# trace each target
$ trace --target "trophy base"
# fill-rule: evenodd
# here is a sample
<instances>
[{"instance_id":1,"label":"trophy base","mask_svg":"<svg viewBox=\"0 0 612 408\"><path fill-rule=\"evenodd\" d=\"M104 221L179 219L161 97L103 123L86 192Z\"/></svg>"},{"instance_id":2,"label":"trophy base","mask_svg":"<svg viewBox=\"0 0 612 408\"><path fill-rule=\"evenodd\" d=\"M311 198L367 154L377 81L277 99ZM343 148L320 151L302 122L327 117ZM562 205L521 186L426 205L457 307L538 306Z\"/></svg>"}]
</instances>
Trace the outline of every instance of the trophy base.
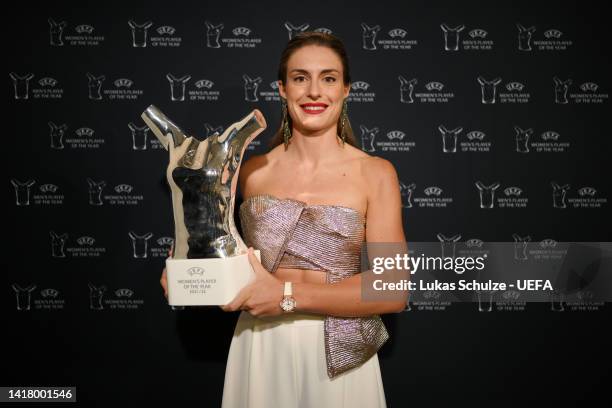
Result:
<instances>
[{"instance_id":1,"label":"trophy base","mask_svg":"<svg viewBox=\"0 0 612 408\"><path fill-rule=\"evenodd\" d=\"M168 304L172 306L214 306L225 305L232 301L241 289L255 279L255 274L248 259L248 253L227 258L183 259L166 259L166 263L168 290ZM260 250L254 250L255 256L260 260Z\"/></svg>"}]
</instances>

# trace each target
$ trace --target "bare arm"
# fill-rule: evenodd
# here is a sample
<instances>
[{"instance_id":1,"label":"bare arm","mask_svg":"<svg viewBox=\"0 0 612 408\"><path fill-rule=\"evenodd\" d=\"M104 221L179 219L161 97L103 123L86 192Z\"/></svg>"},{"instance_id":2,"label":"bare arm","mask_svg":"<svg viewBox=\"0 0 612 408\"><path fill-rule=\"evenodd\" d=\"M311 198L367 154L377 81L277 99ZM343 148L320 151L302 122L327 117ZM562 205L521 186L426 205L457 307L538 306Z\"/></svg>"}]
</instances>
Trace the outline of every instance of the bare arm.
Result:
<instances>
[{"instance_id":1,"label":"bare arm","mask_svg":"<svg viewBox=\"0 0 612 408\"><path fill-rule=\"evenodd\" d=\"M363 301L361 284L363 275L366 271L336 283L326 284L299 282L293 284L293 295L296 300L296 310L305 312L339 316L364 316L402 311L405 307L408 295L407 291L402 291L403 301ZM396 170L389 161L381 158L375 158L367 167L368 184L373 187L368 195L368 207L366 217L366 242L373 242L398 243L406 241L403 229L401 198L399 188L399 181Z\"/></svg>"}]
</instances>

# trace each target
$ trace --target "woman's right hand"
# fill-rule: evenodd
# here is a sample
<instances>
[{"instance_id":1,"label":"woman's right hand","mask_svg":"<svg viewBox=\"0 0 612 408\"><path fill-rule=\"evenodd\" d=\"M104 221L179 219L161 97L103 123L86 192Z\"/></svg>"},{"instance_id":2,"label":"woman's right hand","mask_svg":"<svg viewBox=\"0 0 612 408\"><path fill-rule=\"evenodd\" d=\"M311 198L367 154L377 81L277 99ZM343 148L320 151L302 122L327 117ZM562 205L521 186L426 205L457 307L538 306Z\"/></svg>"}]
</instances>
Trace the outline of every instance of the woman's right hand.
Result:
<instances>
[{"instance_id":1,"label":"woman's right hand","mask_svg":"<svg viewBox=\"0 0 612 408\"><path fill-rule=\"evenodd\" d=\"M160 283L164 291L164 295L167 299L168 298L167 289L167 272L166 267L164 267L162 273L161 280L160 278ZM172 246L169 251L169 257L172 257L173 253L174 245L173 243Z\"/></svg>"}]
</instances>

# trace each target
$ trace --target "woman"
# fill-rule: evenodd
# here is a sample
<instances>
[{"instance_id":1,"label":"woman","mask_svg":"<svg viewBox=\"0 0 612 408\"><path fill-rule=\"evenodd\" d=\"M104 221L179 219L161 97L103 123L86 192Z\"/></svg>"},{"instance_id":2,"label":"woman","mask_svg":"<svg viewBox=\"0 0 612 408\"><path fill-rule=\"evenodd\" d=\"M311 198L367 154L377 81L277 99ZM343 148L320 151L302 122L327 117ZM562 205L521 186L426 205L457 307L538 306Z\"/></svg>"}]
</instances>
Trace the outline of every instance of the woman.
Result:
<instances>
[{"instance_id":1,"label":"woman","mask_svg":"<svg viewBox=\"0 0 612 408\"><path fill-rule=\"evenodd\" d=\"M390 161L368 155L357 147L348 119L346 102L350 88L348 58L342 42L332 35L316 32L303 32L290 40L281 57L278 81L283 110L281 127L273 139L271 150L266 154L252 157L241 165L239 181L244 200L239 210L244 239L249 246L249 258L256 274L255 281L242 289L232 302L220 307L227 312L241 310L230 348L225 376L222 408L247 407L285 408L296 407L386 407L377 351L389 337L379 314L403 311L407 301L362 302L361 296L360 252L362 242L404 242L399 185L396 171ZM261 262L253 255L252 246L261 251Z\"/></svg>"}]
</instances>

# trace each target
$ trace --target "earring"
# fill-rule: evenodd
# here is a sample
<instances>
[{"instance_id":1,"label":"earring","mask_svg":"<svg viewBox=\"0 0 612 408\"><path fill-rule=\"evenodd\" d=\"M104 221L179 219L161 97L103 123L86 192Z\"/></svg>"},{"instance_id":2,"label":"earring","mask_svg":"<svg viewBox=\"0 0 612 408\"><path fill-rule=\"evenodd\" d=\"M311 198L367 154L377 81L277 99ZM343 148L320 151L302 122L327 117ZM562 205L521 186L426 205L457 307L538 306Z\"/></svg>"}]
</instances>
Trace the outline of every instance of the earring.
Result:
<instances>
[{"instance_id":1,"label":"earring","mask_svg":"<svg viewBox=\"0 0 612 408\"><path fill-rule=\"evenodd\" d=\"M289 140L292 136L289 126L289 118L287 104L286 99L282 98L281 97L282 107L282 121L283 137L285 148L286 149L287 149L289 142Z\"/></svg>"},{"instance_id":2,"label":"earring","mask_svg":"<svg viewBox=\"0 0 612 408\"><path fill-rule=\"evenodd\" d=\"M343 103L343 106L341 116L341 123L340 136L342 143L342 145L344 145L346 138L346 124L348 120L347 109L348 111L347 103L347 99L345 99Z\"/></svg>"}]
</instances>

